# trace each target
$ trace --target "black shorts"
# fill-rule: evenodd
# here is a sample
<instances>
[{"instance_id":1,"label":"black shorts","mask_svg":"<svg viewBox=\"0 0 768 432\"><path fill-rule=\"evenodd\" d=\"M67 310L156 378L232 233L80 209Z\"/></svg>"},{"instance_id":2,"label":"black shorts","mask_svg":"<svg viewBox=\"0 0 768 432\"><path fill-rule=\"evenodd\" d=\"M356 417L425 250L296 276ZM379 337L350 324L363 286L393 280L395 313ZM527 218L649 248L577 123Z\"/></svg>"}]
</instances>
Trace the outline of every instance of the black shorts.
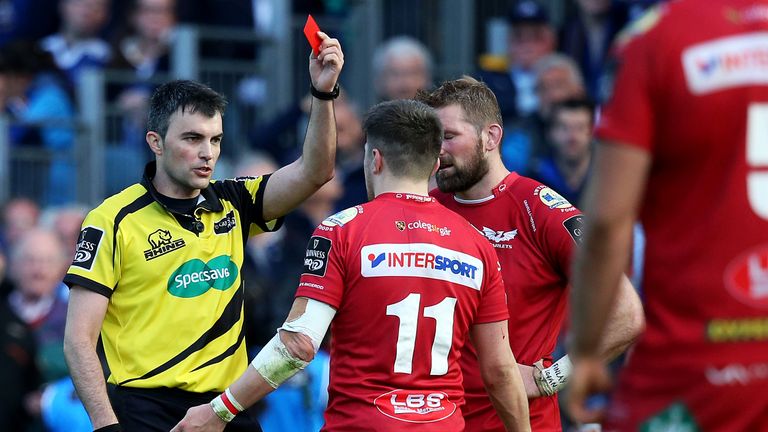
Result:
<instances>
[{"instance_id":1,"label":"black shorts","mask_svg":"<svg viewBox=\"0 0 768 432\"><path fill-rule=\"evenodd\" d=\"M167 432L175 426L185 415L188 409L194 406L208 403L219 394L215 392L201 393L189 392L177 389L163 388L147 389L108 385L109 395L113 408L124 432ZM228 424L225 430L235 432L261 432L254 410L250 409L239 413L233 421Z\"/></svg>"}]
</instances>

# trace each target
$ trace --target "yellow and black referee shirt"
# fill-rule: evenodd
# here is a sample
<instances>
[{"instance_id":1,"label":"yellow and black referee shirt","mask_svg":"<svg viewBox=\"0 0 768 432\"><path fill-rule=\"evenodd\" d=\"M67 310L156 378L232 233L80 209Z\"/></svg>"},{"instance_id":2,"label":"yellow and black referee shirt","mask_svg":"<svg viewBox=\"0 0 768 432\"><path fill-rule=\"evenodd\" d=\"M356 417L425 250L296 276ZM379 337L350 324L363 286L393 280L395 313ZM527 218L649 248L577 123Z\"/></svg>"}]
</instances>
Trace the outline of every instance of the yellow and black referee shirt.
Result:
<instances>
[{"instance_id":1,"label":"yellow and black referee shirt","mask_svg":"<svg viewBox=\"0 0 768 432\"><path fill-rule=\"evenodd\" d=\"M78 242L76 256L64 280L69 286L78 285L108 297L109 303L101 332L106 357L111 373L108 382L118 385L146 388L169 387L193 392L222 391L243 373L248 364L243 329L243 284L240 271L244 256L244 248L249 235L277 230L282 220L263 221L263 196L268 176L211 182L202 192L192 216L176 213L162 204L151 182L155 172L155 162L147 165L142 181L105 200L86 217Z\"/></svg>"}]
</instances>

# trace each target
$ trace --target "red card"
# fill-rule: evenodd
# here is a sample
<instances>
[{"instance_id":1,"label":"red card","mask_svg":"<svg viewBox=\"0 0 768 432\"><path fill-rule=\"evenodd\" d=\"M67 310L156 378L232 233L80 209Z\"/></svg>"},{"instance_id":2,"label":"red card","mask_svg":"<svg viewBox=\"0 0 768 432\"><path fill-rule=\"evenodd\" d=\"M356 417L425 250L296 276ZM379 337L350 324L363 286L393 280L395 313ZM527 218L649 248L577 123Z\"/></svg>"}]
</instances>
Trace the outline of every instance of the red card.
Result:
<instances>
[{"instance_id":1,"label":"red card","mask_svg":"<svg viewBox=\"0 0 768 432\"><path fill-rule=\"evenodd\" d=\"M314 55L317 56L319 53L319 48L322 41L320 37L316 34L320 30L317 24L312 16L309 14L306 23L303 30L306 37L313 50Z\"/></svg>"}]
</instances>

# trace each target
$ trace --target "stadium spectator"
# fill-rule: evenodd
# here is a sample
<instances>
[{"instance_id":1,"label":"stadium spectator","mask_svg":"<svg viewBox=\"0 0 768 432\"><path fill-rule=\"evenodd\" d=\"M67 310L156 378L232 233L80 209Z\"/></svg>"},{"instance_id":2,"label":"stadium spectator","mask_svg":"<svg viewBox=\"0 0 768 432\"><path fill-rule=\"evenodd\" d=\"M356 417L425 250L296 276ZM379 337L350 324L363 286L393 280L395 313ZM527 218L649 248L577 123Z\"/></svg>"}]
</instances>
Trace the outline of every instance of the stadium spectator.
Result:
<instances>
[{"instance_id":1,"label":"stadium spectator","mask_svg":"<svg viewBox=\"0 0 768 432\"><path fill-rule=\"evenodd\" d=\"M40 218L40 208L35 202L27 198L15 198L6 202L2 208L2 223L0 233L0 238L4 251L10 251L26 234L37 226Z\"/></svg>"},{"instance_id":2,"label":"stadium spectator","mask_svg":"<svg viewBox=\"0 0 768 432\"><path fill-rule=\"evenodd\" d=\"M342 210L364 201L368 198L365 188L365 181L363 165L364 155L364 138L361 120L357 105L351 99L348 94L342 94L336 110L336 120L338 135L337 173L340 183L341 193L336 202L336 210Z\"/></svg>"},{"instance_id":3,"label":"stadium spectator","mask_svg":"<svg viewBox=\"0 0 768 432\"><path fill-rule=\"evenodd\" d=\"M58 68L65 72L72 86L76 85L83 70L87 68L103 68L111 59L111 48L108 42L100 36L109 18L110 0L60 0L58 9L61 19L59 31L40 40L41 47L52 55Z\"/></svg>"},{"instance_id":4,"label":"stadium spectator","mask_svg":"<svg viewBox=\"0 0 768 432\"><path fill-rule=\"evenodd\" d=\"M56 6L59 0L6 0L0 3L0 46L19 40L37 40L56 31L58 20Z\"/></svg>"},{"instance_id":5,"label":"stadium spectator","mask_svg":"<svg viewBox=\"0 0 768 432\"><path fill-rule=\"evenodd\" d=\"M116 193L132 183L135 178L131 173L137 170L152 157L145 144L145 125L149 104L149 98L157 83L170 71L170 44L176 24L176 0L130 0L126 19L112 42L112 59L108 65L110 69L126 71L135 77L134 81L127 84L111 85L108 89L108 98L115 102L121 117L120 132L118 146L110 146L107 150L107 189L110 194Z\"/></svg>"},{"instance_id":6,"label":"stadium spectator","mask_svg":"<svg viewBox=\"0 0 768 432\"><path fill-rule=\"evenodd\" d=\"M10 258L10 274L14 282L15 288L8 297L8 301L13 311L32 329L36 339L37 349L37 364L44 382L52 381L68 375L62 348L67 305L66 299L60 295L61 280L66 271L69 255L58 236L52 231L36 229L27 233L13 249Z\"/></svg>"},{"instance_id":7,"label":"stadium spectator","mask_svg":"<svg viewBox=\"0 0 768 432\"><path fill-rule=\"evenodd\" d=\"M603 320L615 297L614 284L627 266L633 226L638 215L645 229L646 245L643 284L648 323L621 374L607 411L606 430L670 430L747 431L768 430L766 375L768 348L766 333L766 285L768 269L768 185L765 174L768 113L768 70L764 61L768 45L768 2L761 0L711 0L706 2L679 0L652 9L618 38L619 68L613 95L601 115L592 179L586 193L584 243L576 261L572 304L574 373L571 381L569 408L578 421L595 420L595 415L581 406L587 393L606 390L606 368L597 354L597 338L608 327Z\"/></svg>"},{"instance_id":8,"label":"stadium spectator","mask_svg":"<svg viewBox=\"0 0 768 432\"><path fill-rule=\"evenodd\" d=\"M52 159L44 172L30 173L28 168L13 164L11 172L11 180L16 193L29 196L47 204L64 204L75 200L75 177L71 175L75 168L73 151L75 143L74 122L75 110L64 79L49 55L33 42L18 40L0 47L0 109L7 114L13 123L10 130L10 139L12 147L39 147L45 149ZM44 178L44 191L34 189L36 182L32 181L35 176Z\"/></svg>"},{"instance_id":9,"label":"stadium spectator","mask_svg":"<svg viewBox=\"0 0 768 432\"><path fill-rule=\"evenodd\" d=\"M139 81L149 80L155 73L168 71L169 53L169 45L176 22L176 5L175 0L134 0L131 6L125 28L117 38L114 48L114 58L109 67L132 70Z\"/></svg>"},{"instance_id":10,"label":"stadium spectator","mask_svg":"<svg viewBox=\"0 0 768 432\"><path fill-rule=\"evenodd\" d=\"M502 149L502 160L509 169L525 175L539 160L552 156L551 148L548 144L548 132L550 125L552 107L558 103L570 99L584 97L585 93L584 81L575 62L567 56L555 53L542 58L534 65L535 86L537 97L539 102L536 111L524 118L507 125L508 136L504 138Z\"/></svg>"},{"instance_id":11,"label":"stadium spectator","mask_svg":"<svg viewBox=\"0 0 768 432\"><path fill-rule=\"evenodd\" d=\"M0 300L0 383L0 430L7 431L24 431L35 425L33 415L26 409L25 404L28 395L33 394L38 388L41 382L35 361L36 355L36 344L34 336L30 327L14 313L5 299Z\"/></svg>"},{"instance_id":12,"label":"stadium spectator","mask_svg":"<svg viewBox=\"0 0 768 432\"><path fill-rule=\"evenodd\" d=\"M531 426L536 430L561 430L557 393L568 381L570 362L567 355L553 363L553 353L565 315L572 253L580 240L583 218L577 208L549 187L506 169L500 157L499 146L503 134L500 111L494 95L486 85L468 77L444 83L432 93L421 93L418 98L436 108L445 131L436 178L439 189L431 192L439 202L464 217L484 235L497 251L500 260L510 314L509 344L517 355L523 379L537 384L526 386L530 400ZM640 302L629 280L622 278L616 308L606 312L611 323L601 339L600 354L605 358L614 358L628 347L641 330L643 317ZM480 378L473 344L466 344L461 357L466 402L464 413L468 431L503 431L503 425L494 412Z\"/></svg>"},{"instance_id":13,"label":"stadium spectator","mask_svg":"<svg viewBox=\"0 0 768 432\"><path fill-rule=\"evenodd\" d=\"M571 203L580 204L583 190L590 171L592 156L593 129L595 112L594 104L585 99L570 99L555 105L552 109L549 131L549 143L552 148L552 156L540 160L534 167L531 177L551 187Z\"/></svg>"},{"instance_id":14,"label":"stadium spectator","mask_svg":"<svg viewBox=\"0 0 768 432\"><path fill-rule=\"evenodd\" d=\"M608 0L576 0L576 9L571 9L572 13L566 18L559 35L559 50L575 60L586 83L587 94L593 100L602 101L601 97L606 93L606 89L600 87L606 87L604 72L610 47L615 37L623 27L627 24L628 18L627 2Z\"/></svg>"},{"instance_id":15,"label":"stadium spectator","mask_svg":"<svg viewBox=\"0 0 768 432\"><path fill-rule=\"evenodd\" d=\"M378 99L382 101L401 99L412 99L418 90L425 90L432 87L433 62L431 53L420 41L408 36L397 36L383 42L374 52L372 61L373 82Z\"/></svg>"},{"instance_id":16,"label":"stadium spectator","mask_svg":"<svg viewBox=\"0 0 768 432\"><path fill-rule=\"evenodd\" d=\"M47 208L40 219L40 225L55 232L63 243L70 256L70 260L74 256L81 227L84 220L88 212L88 208L81 204L71 204L71 205Z\"/></svg>"},{"instance_id":17,"label":"stadium spectator","mask_svg":"<svg viewBox=\"0 0 768 432\"><path fill-rule=\"evenodd\" d=\"M538 101L535 89L535 75L534 66L542 58L554 52L556 45L555 31L549 20L549 14L541 4L534 0L521 0L514 3L508 14L508 22L511 27L508 38L508 70L499 72L481 70L478 74L479 79L487 84L497 97L504 123L509 127L516 121L534 113L538 105Z\"/></svg>"},{"instance_id":18,"label":"stadium spectator","mask_svg":"<svg viewBox=\"0 0 768 432\"><path fill-rule=\"evenodd\" d=\"M435 112L420 102L399 100L382 103L371 108L363 124L367 139L365 162L369 203L347 209L321 222L308 242L303 273L296 293L297 297L285 323L241 377L210 404L194 407L172 431L220 431L242 408L252 405L310 362L333 320L329 399L324 430L349 430L364 427L378 431L463 431L461 377L457 357L470 331L479 351L481 373L509 430L531 430L527 418L527 403L520 375L514 368L514 358L506 342L506 312L498 264L492 248L472 227L428 197L428 179L438 166L442 128ZM399 265L392 261L407 256L434 256L435 262L415 260ZM449 273L438 265L438 259L448 257L460 271Z\"/></svg>"},{"instance_id":19,"label":"stadium spectator","mask_svg":"<svg viewBox=\"0 0 768 432\"><path fill-rule=\"evenodd\" d=\"M243 333L243 281L240 275L245 243L249 236L279 228L282 218L333 176L336 139L332 101L338 94L338 77L343 64L343 54L337 40L317 32L322 41L318 56L309 58L313 102L302 157L268 176L211 183L223 137L222 114L226 103L222 95L194 81L173 81L159 86L151 98L146 141L157 159L146 166L143 181L104 201L85 218L74 262L64 280L71 288L64 347L72 377L95 428L167 431L183 417L186 409L225 389L248 365ZM95 350L100 329L110 375L110 400ZM229 426L234 430L260 430L256 421L245 416Z\"/></svg>"}]
</instances>

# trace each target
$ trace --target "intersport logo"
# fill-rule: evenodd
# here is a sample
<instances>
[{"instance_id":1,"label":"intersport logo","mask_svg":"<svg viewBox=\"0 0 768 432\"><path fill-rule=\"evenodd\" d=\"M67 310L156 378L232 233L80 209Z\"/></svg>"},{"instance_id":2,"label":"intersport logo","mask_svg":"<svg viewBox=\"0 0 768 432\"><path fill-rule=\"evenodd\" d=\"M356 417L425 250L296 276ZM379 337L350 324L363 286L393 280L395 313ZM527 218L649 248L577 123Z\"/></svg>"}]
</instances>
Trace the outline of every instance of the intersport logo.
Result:
<instances>
[{"instance_id":1,"label":"intersport logo","mask_svg":"<svg viewBox=\"0 0 768 432\"><path fill-rule=\"evenodd\" d=\"M195 259L188 261L179 267L170 277L167 284L167 289L170 294L177 297L186 298L196 297L205 293L210 289L216 289L222 291L229 289L237 279L238 273L237 265L226 254L212 259L206 263L199 259Z\"/></svg>"},{"instance_id":2,"label":"intersport logo","mask_svg":"<svg viewBox=\"0 0 768 432\"><path fill-rule=\"evenodd\" d=\"M394 276L417 277L444 280L463 285L473 289L479 290L482 285L484 270L483 262L476 257L457 251L426 243L412 243L410 244L376 244L364 246L361 251L361 273L363 277L389 277Z\"/></svg>"}]
</instances>

